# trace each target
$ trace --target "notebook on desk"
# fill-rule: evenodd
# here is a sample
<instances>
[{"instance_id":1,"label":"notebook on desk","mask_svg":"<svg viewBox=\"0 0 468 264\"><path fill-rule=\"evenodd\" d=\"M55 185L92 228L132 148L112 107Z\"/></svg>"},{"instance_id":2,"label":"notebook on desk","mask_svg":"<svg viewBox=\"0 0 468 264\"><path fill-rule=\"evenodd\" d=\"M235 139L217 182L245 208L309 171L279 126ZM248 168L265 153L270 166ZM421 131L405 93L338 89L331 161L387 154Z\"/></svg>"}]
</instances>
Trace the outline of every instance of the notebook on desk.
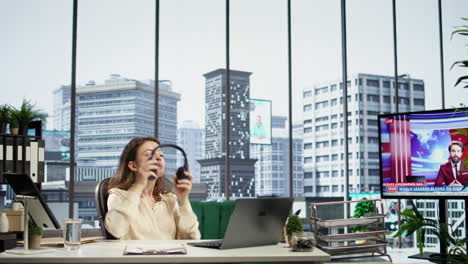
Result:
<instances>
[{"instance_id":1,"label":"notebook on desk","mask_svg":"<svg viewBox=\"0 0 468 264\"><path fill-rule=\"evenodd\" d=\"M236 200L235 206L230 218L223 240L213 240L197 242L192 242L187 244L193 246L226 249L270 245L278 243L280 239L284 224L292 207L293 198L258 198L256 199L240 199Z\"/></svg>"}]
</instances>

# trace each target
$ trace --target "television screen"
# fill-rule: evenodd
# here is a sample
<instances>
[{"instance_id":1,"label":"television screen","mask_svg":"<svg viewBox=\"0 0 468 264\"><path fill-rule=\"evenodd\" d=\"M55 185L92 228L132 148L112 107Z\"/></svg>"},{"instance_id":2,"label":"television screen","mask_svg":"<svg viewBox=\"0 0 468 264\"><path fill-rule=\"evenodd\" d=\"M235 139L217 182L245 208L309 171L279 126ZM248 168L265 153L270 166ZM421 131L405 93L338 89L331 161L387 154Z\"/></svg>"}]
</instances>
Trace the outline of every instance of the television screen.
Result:
<instances>
[{"instance_id":1,"label":"television screen","mask_svg":"<svg viewBox=\"0 0 468 264\"><path fill-rule=\"evenodd\" d=\"M381 187L382 197L447 197L468 196L468 108L455 109L408 113L391 114L379 115L380 167Z\"/></svg>"}]
</instances>

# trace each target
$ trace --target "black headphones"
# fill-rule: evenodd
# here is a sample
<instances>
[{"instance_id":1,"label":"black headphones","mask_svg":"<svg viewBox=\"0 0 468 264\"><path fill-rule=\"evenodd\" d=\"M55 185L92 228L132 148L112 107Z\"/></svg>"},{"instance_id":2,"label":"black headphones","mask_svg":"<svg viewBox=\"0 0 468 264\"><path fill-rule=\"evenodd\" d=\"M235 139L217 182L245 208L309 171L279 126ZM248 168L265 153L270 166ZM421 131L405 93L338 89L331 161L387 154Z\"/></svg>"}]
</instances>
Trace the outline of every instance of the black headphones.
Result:
<instances>
[{"instance_id":1,"label":"black headphones","mask_svg":"<svg viewBox=\"0 0 468 264\"><path fill-rule=\"evenodd\" d=\"M182 148L174 144L162 144L152 150L151 154L150 159L152 159L157 150L166 147L170 147L175 149L181 152L184 158L184 164L183 166L178 168L176 172L177 180L185 179L189 179L189 177L185 176L185 172L189 172L189 165L186 153L185 152ZM150 176L149 175L148 180L154 180L157 179L153 176Z\"/></svg>"}]
</instances>

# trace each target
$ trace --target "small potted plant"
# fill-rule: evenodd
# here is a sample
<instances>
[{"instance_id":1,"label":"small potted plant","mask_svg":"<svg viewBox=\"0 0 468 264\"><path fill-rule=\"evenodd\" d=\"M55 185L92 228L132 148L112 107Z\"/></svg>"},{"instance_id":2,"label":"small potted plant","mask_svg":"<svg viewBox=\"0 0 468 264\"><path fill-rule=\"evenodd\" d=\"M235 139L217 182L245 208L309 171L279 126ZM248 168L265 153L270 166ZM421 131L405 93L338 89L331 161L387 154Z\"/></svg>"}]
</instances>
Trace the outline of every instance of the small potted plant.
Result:
<instances>
[{"instance_id":1,"label":"small potted plant","mask_svg":"<svg viewBox=\"0 0 468 264\"><path fill-rule=\"evenodd\" d=\"M366 201L365 197L364 199L356 204L353 215L354 218L359 218L365 216L370 213L374 212L374 203L370 201ZM352 228L352 232L364 232L368 231L366 225L362 225L364 226L353 226ZM356 243L359 244L363 244L367 242L367 240L357 240Z\"/></svg>"},{"instance_id":2,"label":"small potted plant","mask_svg":"<svg viewBox=\"0 0 468 264\"><path fill-rule=\"evenodd\" d=\"M38 226L30 219L29 218L28 227L28 244L29 248L40 248L41 238L43 234L44 233L42 228Z\"/></svg>"},{"instance_id":3,"label":"small potted plant","mask_svg":"<svg viewBox=\"0 0 468 264\"><path fill-rule=\"evenodd\" d=\"M303 230L302 222L298 215L292 215L288 217L287 223L285 229L285 241L287 246L290 247L291 245L291 240L293 233L298 232L302 232Z\"/></svg>"},{"instance_id":4,"label":"small potted plant","mask_svg":"<svg viewBox=\"0 0 468 264\"><path fill-rule=\"evenodd\" d=\"M0 134L5 134L6 132L6 130L7 124L11 122L11 107L5 104L4 105L0 105Z\"/></svg>"},{"instance_id":5,"label":"small potted plant","mask_svg":"<svg viewBox=\"0 0 468 264\"><path fill-rule=\"evenodd\" d=\"M14 109L12 112L12 119L16 120L19 129L19 133L22 135L27 135L27 132L29 125L30 122L36 119L41 119L45 120L46 119L46 115L40 113L40 110L36 109L35 105L33 104L29 101L25 99L24 98L21 106L20 109Z\"/></svg>"},{"instance_id":6,"label":"small potted plant","mask_svg":"<svg viewBox=\"0 0 468 264\"><path fill-rule=\"evenodd\" d=\"M9 123L10 125L10 134L14 135L18 135L19 127L18 120L14 117L12 115ZM15 111L14 109L11 111Z\"/></svg>"}]
</instances>

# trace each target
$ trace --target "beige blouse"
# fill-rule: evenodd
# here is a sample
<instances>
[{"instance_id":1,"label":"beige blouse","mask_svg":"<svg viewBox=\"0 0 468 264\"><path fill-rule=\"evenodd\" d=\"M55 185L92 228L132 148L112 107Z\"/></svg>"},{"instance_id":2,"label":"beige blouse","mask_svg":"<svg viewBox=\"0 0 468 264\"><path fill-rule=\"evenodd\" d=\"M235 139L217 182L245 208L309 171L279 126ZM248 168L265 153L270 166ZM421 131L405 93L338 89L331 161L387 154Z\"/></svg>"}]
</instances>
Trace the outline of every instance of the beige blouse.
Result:
<instances>
[{"instance_id":1,"label":"beige blouse","mask_svg":"<svg viewBox=\"0 0 468 264\"><path fill-rule=\"evenodd\" d=\"M176 195L172 193L160 194L161 200L151 208L148 202L135 192L114 188L110 190L108 200L108 212L105 219L105 226L108 231L117 238L124 240L149 240L200 239L201 235L198 229L198 222L197 217L193 212L190 203L179 206Z\"/></svg>"}]
</instances>

